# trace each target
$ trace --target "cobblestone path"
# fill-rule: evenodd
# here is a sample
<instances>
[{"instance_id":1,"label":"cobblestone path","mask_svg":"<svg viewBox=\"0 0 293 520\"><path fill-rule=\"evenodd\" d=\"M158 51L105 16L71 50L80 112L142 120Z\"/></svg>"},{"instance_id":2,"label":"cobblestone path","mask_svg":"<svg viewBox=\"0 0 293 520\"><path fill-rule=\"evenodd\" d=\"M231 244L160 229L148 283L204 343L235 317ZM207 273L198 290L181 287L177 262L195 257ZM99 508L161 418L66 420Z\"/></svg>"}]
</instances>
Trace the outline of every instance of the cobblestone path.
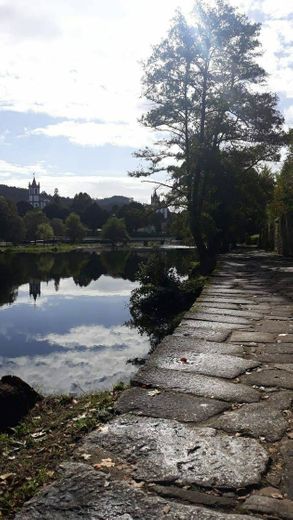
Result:
<instances>
[{"instance_id":1,"label":"cobblestone path","mask_svg":"<svg viewBox=\"0 0 293 520\"><path fill-rule=\"evenodd\" d=\"M172 335L164 339L133 379L133 386L123 393L117 405L117 416L109 423L87 436L77 454L78 462L64 464L60 480L43 491L26 505L16 518L25 520L94 519L115 520L252 520L258 518L293 519L293 430L292 421L293 375L293 261L260 252L243 252L223 256L201 295Z\"/></svg>"}]
</instances>

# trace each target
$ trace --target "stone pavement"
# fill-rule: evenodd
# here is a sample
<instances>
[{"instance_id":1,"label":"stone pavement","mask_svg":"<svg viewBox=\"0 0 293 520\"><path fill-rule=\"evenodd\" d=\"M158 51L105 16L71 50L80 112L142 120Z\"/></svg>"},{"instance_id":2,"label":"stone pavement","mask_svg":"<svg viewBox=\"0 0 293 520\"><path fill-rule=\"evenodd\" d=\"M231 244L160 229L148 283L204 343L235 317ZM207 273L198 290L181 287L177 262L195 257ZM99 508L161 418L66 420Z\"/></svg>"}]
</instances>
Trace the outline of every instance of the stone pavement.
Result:
<instances>
[{"instance_id":1,"label":"stone pavement","mask_svg":"<svg viewBox=\"0 0 293 520\"><path fill-rule=\"evenodd\" d=\"M99 519L110 520L253 520L258 518L279 519L293 519L293 438L292 413L293 389L293 262L276 256L260 252L246 251L223 256L201 295L173 334L162 341L133 379L132 387L124 392L117 404L117 416L110 422L87 436L77 450L76 462L64 464L59 481L44 490L27 504L16 518L24 520Z\"/></svg>"}]
</instances>

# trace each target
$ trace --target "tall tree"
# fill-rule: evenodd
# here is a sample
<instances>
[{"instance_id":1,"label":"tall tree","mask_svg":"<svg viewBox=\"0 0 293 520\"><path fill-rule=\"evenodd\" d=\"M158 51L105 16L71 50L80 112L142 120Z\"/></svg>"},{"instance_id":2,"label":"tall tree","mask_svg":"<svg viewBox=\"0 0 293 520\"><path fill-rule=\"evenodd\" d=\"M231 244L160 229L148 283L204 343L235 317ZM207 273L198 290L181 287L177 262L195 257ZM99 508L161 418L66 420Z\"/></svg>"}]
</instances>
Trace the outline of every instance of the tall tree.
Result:
<instances>
[{"instance_id":1,"label":"tall tree","mask_svg":"<svg viewBox=\"0 0 293 520\"><path fill-rule=\"evenodd\" d=\"M222 0L217 0L214 8L199 1L195 3L193 21L190 25L181 13L177 12L167 36L154 50L144 67L143 93L149 103L149 108L142 120L143 124L157 131L160 137L154 147L138 151L136 156L147 161L146 167L130 174L136 176L152 175L162 171L168 172L169 180L165 183L171 189L166 200L175 205L187 204L191 231L202 262L207 260L207 246L203 234L203 218L210 177L219 171L218 166L222 159L222 152L240 152L246 159L246 169L257 165L260 161L277 159L282 137L283 119L277 109L277 99L275 95L264 91L266 72L257 64L257 58L260 54L258 37L261 25L249 22L247 18Z\"/></svg>"}]
</instances>

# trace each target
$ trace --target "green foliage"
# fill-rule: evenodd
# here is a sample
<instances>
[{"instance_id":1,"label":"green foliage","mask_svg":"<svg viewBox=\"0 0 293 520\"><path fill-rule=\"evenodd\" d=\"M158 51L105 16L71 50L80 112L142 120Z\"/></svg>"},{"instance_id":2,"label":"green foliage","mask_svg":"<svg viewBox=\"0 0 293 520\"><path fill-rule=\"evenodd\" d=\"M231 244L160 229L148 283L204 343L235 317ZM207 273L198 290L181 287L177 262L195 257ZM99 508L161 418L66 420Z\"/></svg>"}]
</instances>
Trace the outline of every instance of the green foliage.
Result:
<instances>
[{"instance_id":1,"label":"green foliage","mask_svg":"<svg viewBox=\"0 0 293 520\"><path fill-rule=\"evenodd\" d=\"M36 236L37 239L40 240L46 241L47 240L52 240L54 237L54 232L52 226L48 223L42 223L44 224L39 224L37 229Z\"/></svg>"},{"instance_id":2,"label":"green foliage","mask_svg":"<svg viewBox=\"0 0 293 520\"><path fill-rule=\"evenodd\" d=\"M283 216L289 213L293 212L293 129L291 129L288 134L288 152L287 156L280 173L277 177L277 180L272 204L270 206L269 211L271 216L275 218Z\"/></svg>"},{"instance_id":3,"label":"green foliage","mask_svg":"<svg viewBox=\"0 0 293 520\"><path fill-rule=\"evenodd\" d=\"M136 232L138 228L144 227L148 221L148 217L146 208L141 204L137 202L131 202L130 204L122 206L118 211L118 217L124 219L127 230L130 233Z\"/></svg>"},{"instance_id":4,"label":"green foliage","mask_svg":"<svg viewBox=\"0 0 293 520\"><path fill-rule=\"evenodd\" d=\"M109 240L114 244L116 244L120 242L124 243L128 242L129 238L124 220L113 216L113 217L109 218L102 228L102 238Z\"/></svg>"},{"instance_id":5,"label":"green foliage","mask_svg":"<svg viewBox=\"0 0 293 520\"><path fill-rule=\"evenodd\" d=\"M25 225L26 231L26 236L27 240L34 241L38 238L37 234L38 228L41 224L46 224L48 223L48 219L40 209L34 209L26 213L23 220Z\"/></svg>"},{"instance_id":6,"label":"green foliage","mask_svg":"<svg viewBox=\"0 0 293 520\"><path fill-rule=\"evenodd\" d=\"M105 223L109 215L107 211L100 207L97 203L94 202L87 206L85 210L81 216L82 222L90 229L95 232L97 229L102 227Z\"/></svg>"},{"instance_id":7,"label":"green foliage","mask_svg":"<svg viewBox=\"0 0 293 520\"><path fill-rule=\"evenodd\" d=\"M65 235L66 230L65 225L62 220L62 219L57 218L53 218L50 223L53 229L55 238L56 237L64 237Z\"/></svg>"},{"instance_id":8,"label":"green foliage","mask_svg":"<svg viewBox=\"0 0 293 520\"><path fill-rule=\"evenodd\" d=\"M188 309L195 299L200 293L203 286L204 278L200 276L190 277L192 278L180 276L177 270L171 267L166 257L159 252L155 252L148 259L146 263L141 264L138 273L137 278L141 286L133 291L130 300L130 310L132 318L131 323L142 333L147 333L153 346L167 334L171 333L180 320L182 312Z\"/></svg>"},{"instance_id":9,"label":"green foliage","mask_svg":"<svg viewBox=\"0 0 293 520\"><path fill-rule=\"evenodd\" d=\"M222 0L216 0L214 8L200 1L195 2L193 22L189 24L182 14L178 12L165 39L155 47L144 67L143 93L149 102L149 109L142 118L142 123L146 126L163 132L160 141L153 149L147 148L138 152L136 156L146 161L146 168L133 172L134 176L149 176L161 171L168 172L170 189L165 201L170 205L187 209L192 234L202 260L206 259L207 245L213 245L219 229L225 228L222 232L225 241L230 239L227 232L228 227L224 221L235 217L226 205L233 201L225 196L220 200L221 182L217 177L223 175L230 183L231 167L226 171L227 161L232 160L234 174L243 175L264 160L278 160L278 151L283 142L283 119L278 110L276 96L264 90L266 73L258 64L257 59L261 53L259 39L260 25L249 22L247 18ZM235 192L239 189L239 179L232 179ZM213 194L217 191L217 200L213 204Z\"/></svg>"},{"instance_id":10,"label":"green foliage","mask_svg":"<svg viewBox=\"0 0 293 520\"><path fill-rule=\"evenodd\" d=\"M86 231L84 227L81 222L79 215L78 215L74 213L70 213L65 222L66 232L67 235L72 242L77 242L81 240L85 235Z\"/></svg>"}]
</instances>

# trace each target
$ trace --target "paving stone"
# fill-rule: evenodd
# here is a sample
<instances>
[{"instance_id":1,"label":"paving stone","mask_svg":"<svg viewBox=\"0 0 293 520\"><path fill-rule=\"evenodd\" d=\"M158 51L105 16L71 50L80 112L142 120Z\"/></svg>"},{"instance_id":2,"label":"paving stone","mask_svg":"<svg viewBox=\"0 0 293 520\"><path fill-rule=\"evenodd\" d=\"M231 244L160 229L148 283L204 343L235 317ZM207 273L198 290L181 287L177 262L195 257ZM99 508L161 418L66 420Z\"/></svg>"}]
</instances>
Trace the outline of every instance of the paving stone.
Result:
<instances>
[{"instance_id":1,"label":"paving stone","mask_svg":"<svg viewBox=\"0 0 293 520\"><path fill-rule=\"evenodd\" d=\"M249 325L252 323L246 318L242 318L238 316L222 315L215 314L206 312L207 313L201 312L187 312L184 317L184 319L202 321L222 323L225 324L232 324Z\"/></svg>"},{"instance_id":2,"label":"paving stone","mask_svg":"<svg viewBox=\"0 0 293 520\"><path fill-rule=\"evenodd\" d=\"M281 364L283 365L275 364L273 366L274 368L287 371L288 372L293 373L293 363L289 363L285 364Z\"/></svg>"},{"instance_id":3,"label":"paving stone","mask_svg":"<svg viewBox=\"0 0 293 520\"><path fill-rule=\"evenodd\" d=\"M249 298L239 298L235 296L228 297L228 296L224 297L202 296L197 299L198 302L204 301L207 302L212 302L210 303L216 302L219 304L224 303L228 303L239 304L254 305L256 302Z\"/></svg>"},{"instance_id":4,"label":"paving stone","mask_svg":"<svg viewBox=\"0 0 293 520\"><path fill-rule=\"evenodd\" d=\"M205 306L199 305L201 306L194 306L194 308L191 308L190 312L186 313L185 317L189 316L189 314L193 314L202 310L208 314L214 314L222 316L234 316L242 318L261 319L265 314L260 314L255 312L238 309L231 309L223 308L222 309L220 305L219 308L211 306Z\"/></svg>"},{"instance_id":5,"label":"paving stone","mask_svg":"<svg viewBox=\"0 0 293 520\"><path fill-rule=\"evenodd\" d=\"M220 343L203 340L195 337L175 336L174 335L165 337L159 345L155 349L152 355L154 357L168 353L179 356L181 355L183 350L186 352L222 354L236 355L237 354L244 354L244 349L239 345L234 345L231 343Z\"/></svg>"},{"instance_id":6,"label":"paving stone","mask_svg":"<svg viewBox=\"0 0 293 520\"><path fill-rule=\"evenodd\" d=\"M271 394L268 402L269 402L270 406L274 407L280 410L284 410L288 409L292 406L293 400L293 392L288 390L284 391L281 391L275 392Z\"/></svg>"},{"instance_id":7,"label":"paving stone","mask_svg":"<svg viewBox=\"0 0 293 520\"><path fill-rule=\"evenodd\" d=\"M174 498L199 505L205 505L209 507L230 508L234 507L238 505L237 501L236 496L230 497L213 494L204 493L204 492L192 489L187 489L180 487L176 486L158 485L152 485L151 490L159 494L160 496Z\"/></svg>"},{"instance_id":8,"label":"paving stone","mask_svg":"<svg viewBox=\"0 0 293 520\"><path fill-rule=\"evenodd\" d=\"M83 443L82 448L87 453L93 453L95 447L99 446L107 450L133 466L133 474L134 478L148 482L175 482L180 481L181 484L195 484L205 487L235 488L248 486L259 482L268 462L269 455L260 444L253 439L232 437L225 434L217 434L216 430L209 428L200 428L165 419L158 419L123 415L114 420L88 435Z\"/></svg>"},{"instance_id":9,"label":"paving stone","mask_svg":"<svg viewBox=\"0 0 293 520\"><path fill-rule=\"evenodd\" d=\"M243 504L243 510L247 511L251 511L257 513L266 514L274 517L278 517L290 520L293 520L293 502L290 500L280 500L255 494L249 497Z\"/></svg>"},{"instance_id":10,"label":"paving stone","mask_svg":"<svg viewBox=\"0 0 293 520\"><path fill-rule=\"evenodd\" d=\"M274 334L284 333L289 334L290 330L292 333L292 328L291 321L285 322L281 320L282 321L270 320L265 320L259 325L258 326L258 330L262 331L263 332L276 333Z\"/></svg>"},{"instance_id":11,"label":"paving stone","mask_svg":"<svg viewBox=\"0 0 293 520\"><path fill-rule=\"evenodd\" d=\"M204 421L211 417L220 413L229 408L228 404L222 401L217 401L216 399L198 398L194 396L177 392L167 391L161 391L155 395L152 391L137 387L126 390L127 391L123 392L116 405L116 409L121 413L131 412L140 415L173 419L184 422L197 422Z\"/></svg>"},{"instance_id":12,"label":"paving stone","mask_svg":"<svg viewBox=\"0 0 293 520\"><path fill-rule=\"evenodd\" d=\"M284 462L284 466L282 480L282 487L288 498L293 499L293 440L287 440L282 443L281 450Z\"/></svg>"},{"instance_id":13,"label":"paving stone","mask_svg":"<svg viewBox=\"0 0 293 520\"><path fill-rule=\"evenodd\" d=\"M257 347L256 349L256 353L261 352L261 353L276 354L293 354L293 344L291 343L285 343L281 342L283 343L268 344L264 346Z\"/></svg>"},{"instance_id":14,"label":"paving stone","mask_svg":"<svg viewBox=\"0 0 293 520\"><path fill-rule=\"evenodd\" d=\"M289 364L293 363L293 354L271 354L264 352L257 352L252 354L254 359L255 358L261 362L268 363L272 363L272 364L276 362L279 364ZM277 368L281 368L280 366Z\"/></svg>"},{"instance_id":15,"label":"paving stone","mask_svg":"<svg viewBox=\"0 0 293 520\"><path fill-rule=\"evenodd\" d=\"M242 376L242 381L247 384L260 386L277 387L285 388L289 389L293 389L293 381L292 374L284 370L268 369L259 372L255 372Z\"/></svg>"},{"instance_id":16,"label":"paving stone","mask_svg":"<svg viewBox=\"0 0 293 520\"><path fill-rule=\"evenodd\" d=\"M218 354L218 355L206 353L195 353L182 350L179 356L175 356L173 353L168 353L150 357L147 366L154 365L160 368L190 372L214 376L229 379L233 379L247 370L259 366L259 362L253 360L249 360L233 356Z\"/></svg>"},{"instance_id":17,"label":"paving stone","mask_svg":"<svg viewBox=\"0 0 293 520\"><path fill-rule=\"evenodd\" d=\"M186 372L164 369L160 369L153 367L146 367L141 369L133 378L133 383L137 385L142 385L177 391L197 395L195 396L214 398L230 402L257 402L260 398L260 393L256 390L248 386L198 374L191 374Z\"/></svg>"},{"instance_id":18,"label":"paving stone","mask_svg":"<svg viewBox=\"0 0 293 520\"><path fill-rule=\"evenodd\" d=\"M208 425L232 433L241 433L250 435L254 437L265 437L268 442L275 442L282 438L286 431L288 424L281 412L276 408L274 408L269 401L243 405L241 408L233 411L224 413L223 415L217 418L210 420Z\"/></svg>"},{"instance_id":19,"label":"paving stone","mask_svg":"<svg viewBox=\"0 0 293 520\"><path fill-rule=\"evenodd\" d=\"M207 341L218 342L224 342L228 337L232 331L231 329L213 330L205 328L200 328L190 327L186 325L181 325L174 330L173 336L182 336L195 338L204 339Z\"/></svg>"},{"instance_id":20,"label":"paving stone","mask_svg":"<svg viewBox=\"0 0 293 520\"><path fill-rule=\"evenodd\" d=\"M293 343L293 334L289 334L283 333L285 334L278 334L277 339L277 343L287 343L292 345Z\"/></svg>"},{"instance_id":21,"label":"paving stone","mask_svg":"<svg viewBox=\"0 0 293 520\"><path fill-rule=\"evenodd\" d=\"M224 329L225 330L230 330L243 329L247 328L247 325L233 323L233 325L227 323L210 321L206 320L206 321L198 319L199 320L195 319L189 320L183 319L181 323L182 327L186 326L189 328L194 329L198 328L202 329L206 328L210 330L220 331Z\"/></svg>"},{"instance_id":22,"label":"paving stone","mask_svg":"<svg viewBox=\"0 0 293 520\"><path fill-rule=\"evenodd\" d=\"M220 303L216 302L216 301L212 303L204 300L200 301L200 303L196 303L199 301L197 300L195 304L195 307L208 308L223 309L232 310L236 310L240 308L238 304L232 303Z\"/></svg>"},{"instance_id":23,"label":"paving stone","mask_svg":"<svg viewBox=\"0 0 293 520\"><path fill-rule=\"evenodd\" d=\"M62 479L50 485L28 502L16 516L14 520L143 520L224 520L258 520L253 516L219 513L202 507L177 503L173 501L164 499L155 495L147 494L127 482L115 480L104 473L97 471L85 464L70 463L65 465L65 471Z\"/></svg>"},{"instance_id":24,"label":"paving stone","mask_svg":"<svg viewBox=\"0 0 293 520\"><path fill-rule=\"evenodd\" d=\"M269 333L261 332L239 331L233 331L230 340L231 342L240 343L247 343L251 342L260 343L271 343L276 342L276 335Z\"/></svg>"}]
</instances>

